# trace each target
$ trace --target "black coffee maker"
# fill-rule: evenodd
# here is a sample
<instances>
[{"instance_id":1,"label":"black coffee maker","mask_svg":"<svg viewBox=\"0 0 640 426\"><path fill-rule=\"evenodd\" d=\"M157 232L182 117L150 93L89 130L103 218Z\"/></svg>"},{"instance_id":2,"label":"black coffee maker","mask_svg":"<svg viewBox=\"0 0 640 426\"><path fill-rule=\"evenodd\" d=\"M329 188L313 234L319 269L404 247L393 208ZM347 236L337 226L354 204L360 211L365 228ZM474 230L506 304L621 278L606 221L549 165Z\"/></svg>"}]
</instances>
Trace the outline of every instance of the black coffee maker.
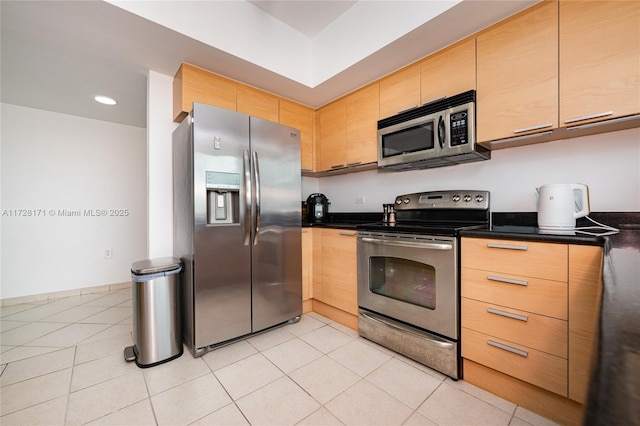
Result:
<instances>
[{"instance_id":1,"label":"black coffee maker","mask_svg":"<svg viewBox=\"0 0 640 426\"><path fill-rule=\"evenodd\" d=\"M307 223L317 223L326 222L328 219L328 207L330 202L324 194L319 193L315 193L308 196L306 203L306 219Z\"/></svg>"}]
</instances>

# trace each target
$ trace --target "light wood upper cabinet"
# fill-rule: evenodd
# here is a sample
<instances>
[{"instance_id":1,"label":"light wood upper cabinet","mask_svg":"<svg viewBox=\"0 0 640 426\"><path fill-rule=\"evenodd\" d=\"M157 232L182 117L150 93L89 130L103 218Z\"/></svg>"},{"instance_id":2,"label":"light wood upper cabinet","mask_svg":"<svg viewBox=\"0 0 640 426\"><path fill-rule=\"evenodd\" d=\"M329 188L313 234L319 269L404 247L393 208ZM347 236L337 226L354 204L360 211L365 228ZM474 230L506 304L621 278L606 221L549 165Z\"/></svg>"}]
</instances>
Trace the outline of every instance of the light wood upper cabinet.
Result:
<instances>
[{"instance_id":1,"label":"light wood upper cabinet","mask_svg":"<svg viewBox=\"0 0 640 426\"><path fill-rule=\"evenodd\" d=\"M416 107L420 105L421 64L417 63L404 69L388 76L380 80L380 97L379 101L380 109L380 118L385 118L395 115L404 110Z\"/></svg>"},{"instance_id":2,"label":"light wood upper cabinet","mask_svg":"<svg viewBox=\"0 0 640 426\"><path fill-rule=\"evenodd\" d=\"M343 98L321 108L318 113L319 117L319 145L317 151L319 155L318 164L319 171L324 171L337 169L346 167L346 100Z\"/></svg>"},{"instance_id":3,"label":"light wood upper cabinet","mask_svg":"<svg viewBox=\"0 0 640 426\"><path fill-rule=\"evenodd\" d=\"M347 128L346 141L347 145L346 152L346 159L347 167L362 164L377 162L377 122L379 118L379 85L376 83L347 96L346 114Z\"/></svg>"},{"instance_id":4,"label":"light wood upper cabinet","mask_svg":"<svg viewBox=\"0 0 640 426\"><path fill-rule=\"evenodd\" d=\"M301 134L300 136L301 146L301 169L304 171L314 171L314 158L313 154L314 140L314 125L315 111L311 108L283 99L279 101L279 121L280 123L299 130Z\"/></svg>"},{"instance_id":5,"label":"light wood upper cabinet","mask_svg":"<svg viewBox=\"0 0 640 426\"><path fill-rule=\"evenodd\" d=\"M207 71L185 63L183 63L174 77L173 84L173 118L175 122L181 122L192 108L193 102L197 102L236 111L236 96L237 84L230 80Z\"/></svg>"},{"instance_id":6,"label":"light wood upper cabinet","mask_svg":"<svg viewBox=\"0 0 640 426\"><path fill-rule=\"evenodd\" d=\"M237 89L237 111L245 114L274 122L278 122L279 116L279 99L275 96L263 91L247 86L239 85Z\"/></svg>"},{"instance_id":7,"label":"light wood upper cabinet","mask_svg":"<svg viewBox=\"0 0 640 426\"><path fill-rule=\"evenodd\" d=\"M561 1L559 10L560 58L560 126L588 123L587 122L640 113L640 1ZM593 119L583 118L593 116Z\"/></svg>"},{"instance_id":8,"label":"light wood upper cabinet","mask_svg":"<svg viewBox=\"0 0 640 426\"><path fill-rule=\"evenodd\" d=\"M476 48L475 39L471 38L426 58L421 63L421 104L426 103L447 96L455 95L476 88Z\"/></svg>"},{"instance_id":9,"label":"light wood upper cabinet","mask_svg":"<svg viewBox=\"0 0 640 426\"><path fill-rule=\"evenodd\" d=\"M558 128L558 3L553 1L535 6L523 13L505 21L477 37L477 141L483 142L513 137Z\"/></svg>"}]
</instances>

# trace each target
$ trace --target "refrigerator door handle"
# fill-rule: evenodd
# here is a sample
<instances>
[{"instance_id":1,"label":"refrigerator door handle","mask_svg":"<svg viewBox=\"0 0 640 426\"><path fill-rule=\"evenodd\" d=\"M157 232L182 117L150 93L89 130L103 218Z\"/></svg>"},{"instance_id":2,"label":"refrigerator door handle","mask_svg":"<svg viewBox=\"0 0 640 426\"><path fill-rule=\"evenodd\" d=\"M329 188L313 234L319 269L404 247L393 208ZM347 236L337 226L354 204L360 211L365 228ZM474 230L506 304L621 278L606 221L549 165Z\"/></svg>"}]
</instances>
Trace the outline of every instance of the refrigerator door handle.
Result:
<instances>
[{"instance_id":1,"label":"refrigerator door handle","mask_svg":"<svg viewBox=\"0 0 640 426\"><path fill-rule=\"evenodd\" d=\"M258 156L257 152L254 151L253 154L254 174L255 194L255 204L256 210L254 230L253 245L258 245L259 240L260 224L260 209L261 201L260 180L260 176Z\"/></svg>"},{"instance_id":2,"label":"refrigerator door handle","mask_svg":"<svg viewBox=\"0 0 640 426\"><path fill-rule=\"evenodd\" d=\"M251 174L251 170L249 149L243 152L243 162L245 189L245 204L244 227L244 240L243 245L248 246L250 241L251 223L252 197Z\"/></svg>"}]
</instances>

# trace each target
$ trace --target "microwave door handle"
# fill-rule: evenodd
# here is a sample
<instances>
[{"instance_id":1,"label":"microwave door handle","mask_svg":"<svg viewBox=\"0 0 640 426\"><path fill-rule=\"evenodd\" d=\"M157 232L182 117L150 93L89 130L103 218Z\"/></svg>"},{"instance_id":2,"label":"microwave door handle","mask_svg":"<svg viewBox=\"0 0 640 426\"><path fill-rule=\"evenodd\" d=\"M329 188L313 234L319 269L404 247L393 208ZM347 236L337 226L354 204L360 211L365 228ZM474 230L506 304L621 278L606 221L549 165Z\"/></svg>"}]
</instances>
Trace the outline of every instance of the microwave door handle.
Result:
<instances>
[{"instance_id":1,"label":"microwave door handle","mask_svg":"<svg viewBox=\"0 0 640 426\"><path fill-rule=\"evenodd\" d=\"M438 141L441 149L444 149L445 145L446 130L445 125L445 121L443 115L439 116L437 133L438 137Z\"/></svg>"}]
</instances>

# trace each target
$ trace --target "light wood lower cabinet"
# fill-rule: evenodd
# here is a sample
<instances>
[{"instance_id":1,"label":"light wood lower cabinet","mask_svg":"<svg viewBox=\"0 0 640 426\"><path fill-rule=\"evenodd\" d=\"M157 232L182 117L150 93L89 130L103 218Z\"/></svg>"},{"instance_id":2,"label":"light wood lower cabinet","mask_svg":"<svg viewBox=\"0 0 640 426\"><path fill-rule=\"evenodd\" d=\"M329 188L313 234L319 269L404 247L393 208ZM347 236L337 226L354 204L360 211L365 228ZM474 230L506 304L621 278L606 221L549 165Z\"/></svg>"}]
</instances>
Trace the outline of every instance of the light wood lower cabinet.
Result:
<instances>
[{"instance_id":1,"label":"light wood lower cabinet","mask_svg":"<svg viewBox=\"0 0 640 426\"><path fill-rule=\"evenodd\" d=\"M599 317L603 252L601 247L525 241L476 238L463 238L461 245L461 269L462 356L465 362L464 379L558 422L578 424L583 411L589 380Z\"/></svg>"},{"instance_id":2,"label":"light wood lower cabinet","mask_svg":"<svg viewBox=\"0 0 640 426\"><path fill-rule=\"evenodd\" d=\"M302 298L303 302L310 299L312 295L312 281L311 281L313 274L313 237L310 229L303 228L301 232L302 254Z\"/></svg>"},{"instance_id":3,"label":"light wood lower cabinet","mask_svg":"<svg viewBox=\"0 0 640 426\"><path fill-rule=\"evenodd\" d=\"M585 403L588 391L591 367L593 360L594 348L597 343L595 332L599 317L602 288L602 279L603 259L602 248L590 246L569 246L569 386L569 398L581 403Z\"/></svg>"},{"instance_id":4,"label":"light wood lower cabinet","mask_svg":"<svg viewBox=\"0 0 640 426\"><path fill-rule=\"evenodd\" d=\"M462 356L498 371L548 390L562 396L567 396L567 359L559 357L502 339L463 327L461 339L463 343L462 350Z\"/></svg>"},{"instance_id":5,"label":"light wood lower cabinet","mask_svg":"<svg viewBox=\"0 0 640 426\"><path fill-rule=\"evenodd\" d=\"M353 315L357 315L358 311L357 296L357 285L356 232L337 229L325 229L321 229L321 269L320 273L321 289L320 301Z\"/></svg>"},{"instance_id":6,"label":"light wood lower cabinet","mask_svg":"<svg viewBox=\"0 0 640 426\"><path fill-rule=\"evenodd\" d=\"M310 266L311 296L312 310L347 327L357 330L357 293L356 232L347 230L327 228L313 228L309 230L311 237L311 249L313 258Z\"/></svg>"}]
</instances>

